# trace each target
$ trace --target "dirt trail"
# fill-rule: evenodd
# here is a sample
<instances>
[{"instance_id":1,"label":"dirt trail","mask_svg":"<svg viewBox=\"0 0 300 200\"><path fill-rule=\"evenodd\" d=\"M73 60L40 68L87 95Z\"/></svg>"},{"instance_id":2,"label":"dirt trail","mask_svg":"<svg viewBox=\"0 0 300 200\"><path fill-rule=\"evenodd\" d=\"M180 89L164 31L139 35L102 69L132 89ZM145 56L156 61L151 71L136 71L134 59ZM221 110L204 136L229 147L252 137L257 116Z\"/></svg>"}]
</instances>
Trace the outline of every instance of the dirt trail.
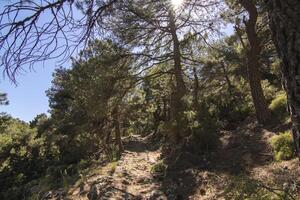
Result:
<instances>
[{"instance_id":1,"label":"dirt trail","mask_svg":"<svg viewBox=\"0 0 300 200\"><path fill-rule=\"evenodd\" d=\"M231 195L248 192L246 188L240 188L248 184L244 181L254 180L264 184L266 189L270 186L277 188L281 188L283 183L289 185L293 184L297 186L292 192L298 197L300 197L300 171L298 161L294 160L279 163L273 162L272 152L268 143L268 139L275 133L258 126L252 119L243 123L240 127L233 131L222 131L220 134L220 143L216 151L203 153L198 155L183 151L173 158L168 154L164 155L171 157L165 160L167 167L164 175L156 177L151 174L151 167L161 159L161 149L154 150L153 145L149 145L151 141L140 136L134 136L125 141L125 150L121 157L117 162L109 164L105 166L97 166L97 173L92 173L78 186L71 188L66 199L83 200L183 200L187 199L192 200L205 200L236 199ZM236 184L233 191L225 188L232 185Z\"/></svg>"},{"instance_id":2,"label":"dirt trail","mask_svg":"<svg viewBox=\"0 0 300 200\"><path fill-rule=\"evenodd\" d=\"M160 150L152 150L150 146L146 143L145 139L139 136L132 136L130 140L125 145L125 150L120 160L114 165L109 165L103 168L102 173L96 176L92 176L86 180L83 186L72 191L72 194L67 198L72 199L109 200L121 200L128 199L132 200L139 199L167 199L160 190L161 186L157 179L151 174L151 167L159 160L160 154Z\"/></svg>"}]
</instances>

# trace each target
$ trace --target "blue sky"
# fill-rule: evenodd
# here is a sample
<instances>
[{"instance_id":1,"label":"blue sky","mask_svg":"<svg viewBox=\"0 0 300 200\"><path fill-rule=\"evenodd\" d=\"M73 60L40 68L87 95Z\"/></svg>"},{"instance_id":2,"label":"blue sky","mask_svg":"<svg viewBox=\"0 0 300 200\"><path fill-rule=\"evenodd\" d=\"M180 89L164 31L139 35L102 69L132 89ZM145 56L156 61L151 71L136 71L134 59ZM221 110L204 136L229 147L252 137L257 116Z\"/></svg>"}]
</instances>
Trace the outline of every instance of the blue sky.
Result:
<instances>
[{"instance_id":1,"label":"blue sky","mask_svg":"<svg viewBox=\"0 0 300 200\"><path fill-rule=\"evenodd\" d=\"M30 71L28 66L23 66L23 69L28 72L17 76L18 85L11 83L9 79L0 75L0 92L4 92L7 93L9 102L10 102L8 106L0 106L0 112L6 112L11 115L27 122L31 120L38 114L43 113L47 113L48 109L48 99L46 96L45 91L51 87L52 74L57 66L59 60L49 60L44 63L39 63L35 64L34 69ZM6 3L10 3L15 1L6 1L0 0L0 11ZM47 21L47 16L45 12L40 19L40 21ZM66 63L62 66L67 67L70 65ZM0 68L0 74L3 72L3 68ZM0 52L4 50L0 48Z\"/></svg>"},{"instance_id":2,"label":"blue sky","mask_svg":"<svg viewBox=\"0 0 300 200\"><path fill-rule=\"evenodd\" d=\"M18 84L17 86L12 83L6 78L1 77L0 87L0 91L8 93L8 97L10 104L7 106L1 106L1 111L7 112L13 116L21 119L28 122L34 118L37 114L42 113L46 113L48 109L48 99L45 94L45 91L51 86L52 74L55 68L55 61L47 61L44 67L40 66L35 66L35 70L24 74L17 77ZM24 65L24 69L28 70L28 67Z\"/></svg>"}]
</instances>

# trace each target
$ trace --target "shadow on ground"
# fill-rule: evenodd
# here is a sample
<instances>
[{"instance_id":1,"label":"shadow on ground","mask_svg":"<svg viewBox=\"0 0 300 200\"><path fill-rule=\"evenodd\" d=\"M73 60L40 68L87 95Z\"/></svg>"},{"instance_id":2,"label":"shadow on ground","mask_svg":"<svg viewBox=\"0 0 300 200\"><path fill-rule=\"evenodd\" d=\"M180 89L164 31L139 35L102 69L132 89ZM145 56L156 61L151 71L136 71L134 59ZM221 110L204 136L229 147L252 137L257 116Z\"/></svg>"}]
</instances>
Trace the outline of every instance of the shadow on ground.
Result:
<instances>
[{"instance_id":1,"label":"shadow on ground","mask_svg":"<svg viewBox=\"0 0 300 200\"><path fill-rule=\"evenodd\" d=\"M223 191L223 187L227 185L225 177L247 175L251 172L253 168L266 165L273 161L272 151L268 143L268 139L275 134L263 128L252 121L246 121L233 131L221 131L219 137L219 143L217 148L211 152L204 152L196 154L183 150L178 150L178 152L164 152L165 161L168 166L165 176L161 182L162 190L169 199L179 200L190 199L218 199L219 196L218 191Z\"/></svg>"},{"instance_id":2,"label":"shadow on ground","mask_svg":"<svg viewBox=\"0 0 300 200\"><path fill-rule=\"evenodd\" d=\"M271 167L273 159L268 140L275 133L255 124L253 119L245 120L235 131L220 131L218 145L214 151L194 153L187 150L189 148L178 148L175 150L174 146L166 145L161 145L159 137L154 136L150 136L146 138L141 136L134 136L124 139L124 144L125 150L111 174L105 172L97 176L93 176L85 182L87 188L82 190L87 193L80 196L81 189L75 196L88 197L83 199L98 200L102 199L153 200L178 200L193 199L198 200L207 199L224 199L228 193L233 192L226 188L232 188L232 181L236 179L235 185L240 183L243 184L252 182L252 178L256 178L254 174L259 174L260 177L271 177L281 166ZM167 167L163 173L153 173L151 168L162 160ZM235 199L230 196L226 199ZM298 173L294 175L297 177Z\"/></svg>"}]
</instances>

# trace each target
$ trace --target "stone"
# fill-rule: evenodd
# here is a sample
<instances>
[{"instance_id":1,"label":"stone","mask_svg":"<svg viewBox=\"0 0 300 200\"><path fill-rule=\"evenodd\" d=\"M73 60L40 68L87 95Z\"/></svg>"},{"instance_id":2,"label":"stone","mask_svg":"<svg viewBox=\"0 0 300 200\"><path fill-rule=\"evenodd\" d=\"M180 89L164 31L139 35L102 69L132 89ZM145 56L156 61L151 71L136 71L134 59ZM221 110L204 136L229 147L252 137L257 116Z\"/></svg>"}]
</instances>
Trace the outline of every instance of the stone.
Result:
<instances>
[{"instance_id":1,"label":"stone","mask_svg":"<svg viewBox=\"0 0 300 200\"><path fill-rule=\"evenodd\" d=\"M128 181L124 179L122 180L122 184L127 185L129 185L129 181Z\"/></svg>"},{"instance_id":2,"label":"stone","mask_svg":"<svg viewBox=\"0 0 300 200\"><path fill-rule=\"evenodd\" d=\"M96 185L92 185L92 186L88 194L87 195L88 199L91 200L97 200L98 198L98 189Z\"/></svg>"}]
</instances>

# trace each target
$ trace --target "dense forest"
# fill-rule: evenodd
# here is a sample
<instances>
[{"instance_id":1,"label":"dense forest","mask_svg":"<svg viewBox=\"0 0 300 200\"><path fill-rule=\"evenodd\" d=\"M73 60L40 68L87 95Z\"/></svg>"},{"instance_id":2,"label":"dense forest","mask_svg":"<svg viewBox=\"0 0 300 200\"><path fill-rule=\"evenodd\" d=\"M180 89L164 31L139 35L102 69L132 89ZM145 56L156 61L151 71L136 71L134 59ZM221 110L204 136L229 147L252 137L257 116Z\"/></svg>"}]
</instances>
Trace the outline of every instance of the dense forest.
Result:
<instances>
[{"instance_id":1,"label":"dense forest","mask_svg":"<svg viewBox=\"0 0 300 200\"><path fill-rule=\"evenodd\" d=\"M53 74L52 86L46 91L49 102L49 113L41 113L28 123L2 112L0 118L0 200L39 199L133 199L166 199L170 200L191 199L300 199L300 170L299 166L300 144L300 88L299 84L300 58L300 2L296 0L82 0L17 0L5 2L0 14L0 29L1 67L6 77L16 84L21 70L46 65L48 60L59 59L62 64ZM9 91L0 91L0 107L9 105ZM70 60L70 66L64 63Z\"/></svg>"}]
</instances>

